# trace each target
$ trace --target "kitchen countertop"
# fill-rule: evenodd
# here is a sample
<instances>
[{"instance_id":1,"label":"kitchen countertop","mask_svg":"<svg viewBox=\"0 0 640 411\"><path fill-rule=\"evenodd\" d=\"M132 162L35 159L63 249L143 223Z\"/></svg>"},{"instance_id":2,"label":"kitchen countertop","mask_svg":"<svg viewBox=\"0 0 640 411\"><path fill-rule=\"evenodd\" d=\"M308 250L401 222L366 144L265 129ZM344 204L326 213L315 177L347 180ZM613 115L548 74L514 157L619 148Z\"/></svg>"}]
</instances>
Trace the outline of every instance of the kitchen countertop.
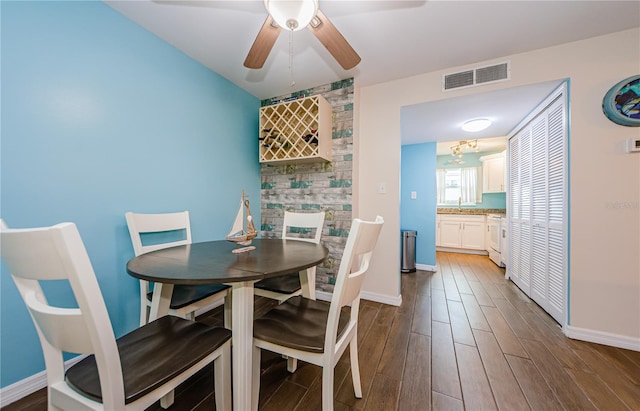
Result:
<instances>
[{"instance_id":1,"label":"kitchen countertop","mask_svg":"<svg viewBox=\"0 0 640 411\"><path fill-rule=\"evenodd\" d=\"M462 215L480 215L497 214L502 216L506 216L506 209L493 209L471 208L462 208L460 209L456 208L452 208L444 207L442 208L437 208L437 214Z\"/></svg>"}]
</instances>

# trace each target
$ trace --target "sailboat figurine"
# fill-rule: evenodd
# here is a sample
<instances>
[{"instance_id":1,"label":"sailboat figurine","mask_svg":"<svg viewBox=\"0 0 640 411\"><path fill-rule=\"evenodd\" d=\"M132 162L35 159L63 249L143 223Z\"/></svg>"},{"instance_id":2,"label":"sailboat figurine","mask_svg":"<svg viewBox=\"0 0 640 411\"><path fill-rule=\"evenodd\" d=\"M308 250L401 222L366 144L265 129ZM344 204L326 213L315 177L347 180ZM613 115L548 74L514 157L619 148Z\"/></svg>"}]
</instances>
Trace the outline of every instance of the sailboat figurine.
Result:
<instances>
[{"instance_id":1,"label":"sailboat figurine","mask_svg":"<svg viewBox=\"0 0 640 411\"><path fill-rule=\"evenodd\" d=\"M233 225L230 232L226 235L226 240L246 247L237 248L231 251L234 253L240 253L253 250L257 247L253 246L250 246L251 242L257 235L257 231L254 225L248 200L243 191L239 208ZM246 230L245 227L245 211L246 213Z\"/></svg>"}]
</instances>

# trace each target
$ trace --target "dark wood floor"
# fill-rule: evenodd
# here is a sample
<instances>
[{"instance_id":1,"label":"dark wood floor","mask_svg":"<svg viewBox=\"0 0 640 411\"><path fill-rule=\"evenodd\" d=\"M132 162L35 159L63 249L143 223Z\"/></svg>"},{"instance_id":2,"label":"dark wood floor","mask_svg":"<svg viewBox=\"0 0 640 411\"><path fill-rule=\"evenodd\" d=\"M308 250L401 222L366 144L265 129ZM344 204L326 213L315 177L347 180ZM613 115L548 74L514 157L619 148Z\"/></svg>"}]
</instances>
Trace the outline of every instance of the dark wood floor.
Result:
<instances>
[{"instance_id":1,"label":"dark wood floor","mask_svg":"<svg viewBox=\"0 0 640 411\"><path fill-rule=\"evenodd\" d=\"M362 301L358 341L363 393L363 399L354 398L347 352L335 369L335 409L340 410L352 409L369 410L557 410L640 410L640 352L636 352L567 339L555 322L512 283L504 280L504 270L497 267L487 257L449 253L437 253L439 271L402 274L402 305L398 307ZM264 352L262 358L260 410L321 410L321 369L302 362L294 374L287 373L285 359ZM194 378L176 393L176 401L171 410L202 410L215 408L211 392L213 373L207 370ZM2 410L46 410L46 391L42 390ZM258 298L256 302L256 316L268 309L274 302ZM216 324L221 323L221 311L217 311L197 319Z\"/></svg>"}]
</instances>

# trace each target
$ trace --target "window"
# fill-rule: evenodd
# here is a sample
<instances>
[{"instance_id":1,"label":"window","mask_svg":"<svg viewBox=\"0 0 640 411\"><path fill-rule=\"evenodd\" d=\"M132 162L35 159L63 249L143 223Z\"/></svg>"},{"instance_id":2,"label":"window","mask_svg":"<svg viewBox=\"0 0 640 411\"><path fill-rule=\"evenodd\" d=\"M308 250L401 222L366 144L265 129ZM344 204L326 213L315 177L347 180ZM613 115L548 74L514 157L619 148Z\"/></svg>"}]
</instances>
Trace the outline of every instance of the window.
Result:
<instances>
[{"instance_id":1,"label":"window","mask_svg":"<svg viewBox=\"0 0 640 411\"><path fill-rule=\"evenodd\" d=\"M463 168L457 168L437 169L437 203L441 205L458 205L459 201L464 205L474 205L482 200L481 196L482 190L480 177L481 175L481 167L465 167Z\"/></svg>"}]
</instances>

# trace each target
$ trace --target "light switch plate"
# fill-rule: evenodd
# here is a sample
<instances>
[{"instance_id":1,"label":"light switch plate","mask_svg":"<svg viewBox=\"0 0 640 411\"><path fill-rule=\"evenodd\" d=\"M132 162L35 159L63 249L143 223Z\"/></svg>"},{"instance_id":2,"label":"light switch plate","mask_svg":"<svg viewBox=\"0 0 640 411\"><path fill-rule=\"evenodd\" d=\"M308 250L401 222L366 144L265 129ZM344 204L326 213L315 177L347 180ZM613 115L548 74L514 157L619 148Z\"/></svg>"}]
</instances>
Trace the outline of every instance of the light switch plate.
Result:
<instances>
[{"instance_id":1,"label":"light switch plate","mask_svg":"<svg viewBox=\"0 0 640 411\"><path fill-rule=\"evenodd\" d=\"M630 138L628 139L627 140L627 151L628 153L635 152L640 152L640 138Z\"/></svg>"},{"instance_id":2,"label":"light switch plate","mask_svg":"<svg viewBox=\"0 0 640 411\"><path fill-rule=\"evenodd\" d=\"M417 193L416 191L412 191L410 197L413 200L417 199Z\"/></svg>"}]
</instances>

